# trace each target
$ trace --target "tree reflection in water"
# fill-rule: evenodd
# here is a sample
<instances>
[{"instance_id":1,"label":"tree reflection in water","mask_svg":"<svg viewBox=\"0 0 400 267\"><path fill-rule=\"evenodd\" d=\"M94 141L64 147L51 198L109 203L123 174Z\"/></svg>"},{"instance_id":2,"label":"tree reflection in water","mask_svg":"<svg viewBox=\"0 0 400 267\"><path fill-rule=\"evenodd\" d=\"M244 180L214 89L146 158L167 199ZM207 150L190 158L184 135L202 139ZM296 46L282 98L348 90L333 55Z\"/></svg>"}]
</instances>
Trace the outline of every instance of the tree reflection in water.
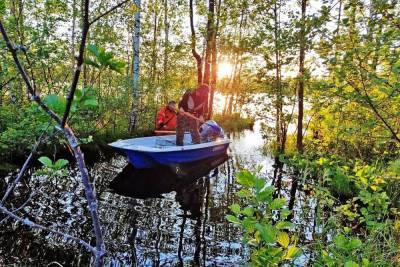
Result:
<instances>
[{"instance_id":1,"label":"tree reflection in water","mask_svg":"<svg viewBox=\"0 0 400 267\"><path fill-rule=\"evenodd\" d=\"M182 218L179 228L177 259L176 265L183 266L186 262L196 266L207 265L206 259L207 253L207 241L209 232L207 228L210 199L210 179L218 176L218 165L220 165L228 159L228 155L224 155L193 163L171 167L160 166L156 169L144 169L138 170L128 165L121 171L109 185L115 193L133 198L162 198L162 195L175 191L176 193L174 197L179 206L179 214L170 214L170 216L177 216ZM150 263L153 265L165 264L164 259L159 259L167 256L162 246L163 236L163 210L162 201L156 201L154 208L156 222L155 231L155 242L154 247L150 246L145 249L150 250L154 250L154 260ZM194 249L192 260L190 253L188 254L188 249ZM224 217L219 219L224 223ZM188 221L191 225L186 225ZM191 243L194 238L194 244ZM137 225L134 227L141 227ZM226 206L220 208L226 208Z\"/></svg>"},{"instance_id":2,"label":"tree reflection in water","mask_svg":"<svg viewBox=\"0 0 400 267\"><path fill-rule=\"evenodd\" d=\"M223 156L192 164L145 170L136 170L130 165L126 165L126 159L118 156L107 160L100 160L88 169L95 182L99 203L99 212L103 228L107 249L105 264L113 266L154 266L223 265L228 266L239 265L248 259L248 251L241 242L242 235L239 230L225 220L228 206L238 201L234 193L239 189L234 177L238 167L251 168L257 163L265 161L263 165L270 166L269 159L254 147L249 147L241 141L247 138L257 138L249 131L235 137L232 135L232 157ZM9 201L14 204L23 203L31 191L40 187L40 192L20 214L55 229L59 229L86 240L91 240L91 223L89 219L83 189L80 184L79 172L72 165L66 177L54 177L50 179L40 175L29 177L17 188L16 193ZM0 227L0 265L10 264L25 265L46 265L54 261L66 266L88 266L92 256L75 243L68 242L45 232L38 232L9 220Z\"/></svg>"}]
</instances>

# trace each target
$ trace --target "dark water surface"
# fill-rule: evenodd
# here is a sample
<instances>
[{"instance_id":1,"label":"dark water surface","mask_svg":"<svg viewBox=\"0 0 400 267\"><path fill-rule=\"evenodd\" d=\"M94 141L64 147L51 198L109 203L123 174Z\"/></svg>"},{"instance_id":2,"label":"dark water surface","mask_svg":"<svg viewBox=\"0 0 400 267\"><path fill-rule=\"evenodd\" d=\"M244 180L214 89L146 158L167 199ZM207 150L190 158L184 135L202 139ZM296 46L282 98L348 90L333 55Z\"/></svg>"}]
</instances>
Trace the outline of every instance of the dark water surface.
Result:
<instances>
[{"instance_id":1,"label":"dark water surface","mask_svg":"<svg viewBox=\"0 0 400 267\"><path fill-rule=\"evenodd\" d=\"M235 179L235 174L240 168L261 169L261 173L273 173L273 161L270 157L263 155L261 149L264 142L259 132L247 130L239 134L231 135L232 142L229 154L197 163L172 168L164 167L147 170L135 170L122 156L116 156L108 160L101 160L89 168L90 175L94 177L99 201L99 210L107 248L106 266L225 266L242 265L248 260L249 252L241 242L241 232L224 219L230 205L236 201L235 193L238 189ZM65 173L51 176L35 173L31 179L27 179L15 190L16 194L8 201L18 207L30 196L31 202L23 208L22 215L34 221L94 243L91 224L78 170L72 167ZM0 265L11 264L25 265L72 266L87 266L91 261L91 255L79 245L43 231L34 230L8 219L0 227Z\"/></svg>"}]
</instances>

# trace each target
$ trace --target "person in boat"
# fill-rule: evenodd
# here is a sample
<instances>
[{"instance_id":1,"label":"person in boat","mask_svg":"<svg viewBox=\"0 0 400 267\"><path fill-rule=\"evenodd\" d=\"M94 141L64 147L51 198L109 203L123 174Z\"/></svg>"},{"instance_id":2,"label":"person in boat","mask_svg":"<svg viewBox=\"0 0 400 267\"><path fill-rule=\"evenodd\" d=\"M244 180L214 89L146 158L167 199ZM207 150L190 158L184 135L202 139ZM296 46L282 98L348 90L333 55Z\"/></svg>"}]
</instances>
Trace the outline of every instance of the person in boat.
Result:
<instances>
[{"instance_id":1,"label":"person in boat","mask_svg":"<svg viewBox=\"0 0 400 267\"><path fill-rule=\"evenodd\" d=\"M184 136L185 131L189 131L191 135L192 139L192 143L199 144L201 140L199 130L199 122L204 123L204 115L207 111L208 106L208 102L209 86L205 84L201 84L196 90L192 91L187 91L183 96L181 100L178 105L179 111L177 117L176 140L176 145L183 146L183 142ZM188 113L194 116L188 116L184 113ZM197 117L198 119L193 118Z\"/></svg>"},{"instance_id":2,"label":"person in boat","mask_svg":"<svg viewBox=\"0 0 400 267\"><path fill-rule=\"evenodd\" d=\"M174 101L169 101L168 105L163 107L157 112L156 119L156 131L175 131L177 123L176 106L176 102Z\"/></svg>"},{"instance_id":3,"label":"person in boat","mask_svg":"<svg viewBox=\"0 0 400 267\"><path fill-rule=\"evenodd\" d=\"M209 142L217 140L219 138L224 138L225 136L223 129L213 120L208 120L206 123L202 124L199 130L201 139L201 142Z\"/></svg>"}]
</instances>

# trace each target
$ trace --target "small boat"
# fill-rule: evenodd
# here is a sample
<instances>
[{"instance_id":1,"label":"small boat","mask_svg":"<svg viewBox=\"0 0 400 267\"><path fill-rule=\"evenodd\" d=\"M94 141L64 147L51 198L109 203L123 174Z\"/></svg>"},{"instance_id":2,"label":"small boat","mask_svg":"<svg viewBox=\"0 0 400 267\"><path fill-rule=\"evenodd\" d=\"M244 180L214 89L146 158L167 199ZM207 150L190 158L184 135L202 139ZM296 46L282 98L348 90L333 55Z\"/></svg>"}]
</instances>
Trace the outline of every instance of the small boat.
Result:
<instances>
[{"instance_id":1,"label":"small boat","mask_svg":"<svg viewBox=\"0 0 400 267\"><path fill-rule=\"evenodd\" d=\"M186 133L184 137L184 146L175 146L176 135L154 136L121 140L108 144L113 148L127 156L131 164L138 169L149 168L159 165L169 165L193 162L226 153L229 146L230 140L227 138L218 138L214 141L197 144L193 144L191 138L190 134Z\"/></svg>"}]
</instances>

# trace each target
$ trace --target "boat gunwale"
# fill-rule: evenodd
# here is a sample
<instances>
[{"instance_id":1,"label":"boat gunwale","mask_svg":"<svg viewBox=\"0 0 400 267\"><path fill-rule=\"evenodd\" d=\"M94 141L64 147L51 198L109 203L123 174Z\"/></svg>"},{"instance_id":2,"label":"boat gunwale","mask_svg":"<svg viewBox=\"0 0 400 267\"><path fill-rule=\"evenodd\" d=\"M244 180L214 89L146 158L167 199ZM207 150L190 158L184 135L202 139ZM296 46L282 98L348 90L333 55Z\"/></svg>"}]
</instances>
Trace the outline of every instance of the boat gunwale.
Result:
<instances>
[{"instance_id":1,"label":"boat gunwale","mask_svg":"<svg viewBox=\"0 0 400 267\"><path fill-rule=\"evenodd\" d=\"M215 141L208 142L197 144L193 144L181 146L176 146L154 147L147 146L134 144L130 145L117 145L118 142L131 140L140 138L132 138L130 139L125 139L116 141L108 144L110 146L114 148L131 151L144 152L162 153L167 152L175 152L192 150L206 148L215 146L228 144L231 143L231 139L226 138ZM152 139L156 136L152 136L150 137L140 137L143 139ZM165 135L168 136L176 136L174 135ZM160 139L169 140L164 138Z\"/></svg>"}]
</instances>

